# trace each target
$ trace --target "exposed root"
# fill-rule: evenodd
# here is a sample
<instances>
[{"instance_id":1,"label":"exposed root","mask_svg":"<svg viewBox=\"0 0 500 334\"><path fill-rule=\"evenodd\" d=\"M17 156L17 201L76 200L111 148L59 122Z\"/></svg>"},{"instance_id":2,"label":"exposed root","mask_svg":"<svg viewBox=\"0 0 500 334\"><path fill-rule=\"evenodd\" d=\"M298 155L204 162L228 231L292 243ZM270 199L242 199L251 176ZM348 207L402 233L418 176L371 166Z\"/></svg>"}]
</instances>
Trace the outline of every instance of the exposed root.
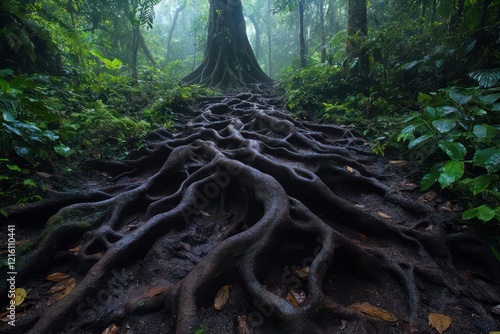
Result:
<instances>
[{"instance_id":1,"label":"exposed root","mask_svg":"<svg viewBox=\"0 0 500 334\"><path fill-rule=\"evenodd\" d=\"M383 175L383 161L370 155L369 144L353 132L338 126L309 124L296 121L279 108L279 99L266 93L245 92L201 103L198 114L189 119L182 135L173 135L164 129L151 136L155 141L126 160L94 163L92 167L104 170L113 176L101 189L82 194L63 196L10 213L19 235L32 239L31 246L19 250L18 285L26 288L33 297L19 314L17 326L0 325L0 333L99 333L114 323L128 333L222 333L367 333L401 333L400 324L407 321L424 333L430 331L427 318L430 313L444 313L454 318L450 333L478 333L478 320L488 330L498 329L499 319L488 310L500 302L499 267L485 247L469 235L447 233L432 206L416 201L416 194L404 195L395 186L398 176L390 182ZM50 283L43 278L52 272L66 272L77 280L76 287L59 301L50 303ZM398 319L396 323L365 315L351 305L365 302L393 313ZM225 286L230 295L217 310L212 306L221 288Z\"/></svg>"}]
</instances>

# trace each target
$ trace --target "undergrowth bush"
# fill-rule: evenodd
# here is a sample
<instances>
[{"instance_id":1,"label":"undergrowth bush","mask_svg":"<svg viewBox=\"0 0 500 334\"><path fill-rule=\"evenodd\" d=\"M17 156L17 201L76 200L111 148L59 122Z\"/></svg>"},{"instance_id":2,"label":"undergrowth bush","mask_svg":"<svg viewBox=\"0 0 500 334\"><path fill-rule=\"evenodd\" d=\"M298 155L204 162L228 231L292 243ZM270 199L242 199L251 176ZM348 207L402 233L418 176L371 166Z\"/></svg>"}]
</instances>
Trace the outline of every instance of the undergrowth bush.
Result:
<instances>
[{"instance_id":1,"label":"undergrowth bush","mask_svg":"<svg viewBox=\"0 0 500 334\"><path fill-rule=\"evenodd\" d=\"M462 219L476 218L483 222L494 221L499 225L500 221L500 105L500 88L472 88L450 87L433 94L419 94L420 110L405 119L406 126L401 132L398 139L408 141L408 147L416 158L429 168L421 181L421 190L426 190L437 184L443 189L447 188L453 190L467 200L468 208L462 215Z\"/></svg>"},{"instance_id":2,"label":"undergrowth bush","mask_svg":"<svg viewBox=\"0 0 500 334\"><path fill-rule=\"evenodd\" d=\"M11 69L0 70L0 112L2 116L0 139L0 208L12 204L22 204L41 199L40 195L45 189L37 174L47 176L46 171L63 170L70 171L80 162L92 159L116 159L125 157L130 151L138 148L145 143L145 137L151 131L160 127L170 127L175 123L177 114L189 112L191 106L200 95L216 95L216 91L198 86L180 86L168 77L168 73L152 68L142 68L141 78L145 80L135 80L116 71L109 73L95 73L91 72L79 73L72 77L64 77L33 75L15 75ZM67 168L58 168L65 164Z\"/></svg>"}]
</instances>

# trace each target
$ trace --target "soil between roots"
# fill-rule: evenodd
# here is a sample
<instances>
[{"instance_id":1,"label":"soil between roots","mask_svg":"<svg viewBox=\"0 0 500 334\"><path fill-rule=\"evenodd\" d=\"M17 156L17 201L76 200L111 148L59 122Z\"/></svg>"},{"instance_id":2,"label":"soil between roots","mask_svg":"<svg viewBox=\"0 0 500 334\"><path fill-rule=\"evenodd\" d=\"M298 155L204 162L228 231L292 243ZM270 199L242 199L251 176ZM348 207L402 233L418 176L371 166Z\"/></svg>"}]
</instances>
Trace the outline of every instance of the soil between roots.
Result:
<instances>
[{"instance_id":1,"label":"soil between roots","mask_svg":"<svg viewBox=\"0 0 500 334\"><path fill-rule=\"evenodd\" d=\"M412 172L409 164L392 165L371 154L370 144L355 133L339 126L313 124L294 120L282 109L277 97L255 87L249 91L201 101L194 115L185 116L185 127L178 133L160 130L151 135L149 146L133 153L128 160L96 162L88 166L101 172L102 184L84 192L59 195L32 206L12 210L9 223L16 226L16 240L24 240L17 249L16 286L28 290L27 298L16 310L16 326L0 325L0 333L101 333L107 329L112 333L435 333L427 318L433 313L449 316L453 321L445 333L485 333L500 329L500 318L493 307L500 304L499 266L488 248L472 230L462 230L458 213L439 210L439 197L425 204L405 173ZM68 274L60 283L48 281L46 276L58 272ZM56 284L62 285L62 291L50 292ZM6 231L1 231L3 240L7 240Z\"/></svg>"}]
</instances>

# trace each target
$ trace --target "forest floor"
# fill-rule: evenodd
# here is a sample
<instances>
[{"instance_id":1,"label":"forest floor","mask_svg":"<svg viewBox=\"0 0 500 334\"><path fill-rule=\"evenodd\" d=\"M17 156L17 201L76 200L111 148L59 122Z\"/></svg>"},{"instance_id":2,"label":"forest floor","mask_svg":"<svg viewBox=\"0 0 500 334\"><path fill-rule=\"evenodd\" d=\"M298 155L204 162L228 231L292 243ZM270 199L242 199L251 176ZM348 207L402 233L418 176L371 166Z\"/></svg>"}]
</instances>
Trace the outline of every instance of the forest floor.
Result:
<instances>
[{"instance_id":1,"label":"forest floor","mask_svg":"<svg viewBox=\"0 0 500 334\"><path fill-rule=\"evenodd\" d=\"M500 330L500 266L488 247L488 234L473 225L465 225L460 218L460 202L433 192L420 193L416 181L419 167L404 159L388 160L371 154L371 144L353 131L337 125L325 125L296 121L282 108L278 97L256 89L242 92L228 92L226 96L202 100L192 114L180 117L175 131L160 130L150 135L148 146L119 161L99 161L86 164L81 171L82 190L56 195L31 206L11 209L8 224L15 226L16 250L15 285L27 293L15 310L15 326L9 323L12 312L5 308L0 333L233 333L237 334L284 333L488 333ZM0 292L7 306L8 287ZM1 240L8 240L7 229L0 231ZM4 269L1 280L9 278Z\"/></svg>"}]
</instances>

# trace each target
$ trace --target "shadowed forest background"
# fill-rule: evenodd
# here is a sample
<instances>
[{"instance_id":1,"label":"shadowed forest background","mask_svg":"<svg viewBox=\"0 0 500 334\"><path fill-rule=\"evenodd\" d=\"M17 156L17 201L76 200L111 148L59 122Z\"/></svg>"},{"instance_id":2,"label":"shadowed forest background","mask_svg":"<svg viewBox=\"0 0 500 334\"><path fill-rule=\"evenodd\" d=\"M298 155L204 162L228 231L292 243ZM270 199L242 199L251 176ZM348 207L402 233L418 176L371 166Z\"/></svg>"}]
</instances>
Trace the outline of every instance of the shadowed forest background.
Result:
<instances>
[{"instance_id":1,"label":"shadowed forest background","mask_svg":"<svg viewBox=\"0 0 500 334\"><path fill-rule=\"evenodd\" d=\"M15 299L19 327L9 326L7 289L2 286L1 333L240 333L474 333L491 333L500 330L499 264L500 257L500 0L209 0L5 1L0 2L0 109L2 113L0 145L0 217L16 228L18 282ZM9 265L6 245L0 265L3 282ZM102 302L84 300L103 291L108 295ZM0 234L7 241L7 224Z\"/></svg>"}]
</instances>

